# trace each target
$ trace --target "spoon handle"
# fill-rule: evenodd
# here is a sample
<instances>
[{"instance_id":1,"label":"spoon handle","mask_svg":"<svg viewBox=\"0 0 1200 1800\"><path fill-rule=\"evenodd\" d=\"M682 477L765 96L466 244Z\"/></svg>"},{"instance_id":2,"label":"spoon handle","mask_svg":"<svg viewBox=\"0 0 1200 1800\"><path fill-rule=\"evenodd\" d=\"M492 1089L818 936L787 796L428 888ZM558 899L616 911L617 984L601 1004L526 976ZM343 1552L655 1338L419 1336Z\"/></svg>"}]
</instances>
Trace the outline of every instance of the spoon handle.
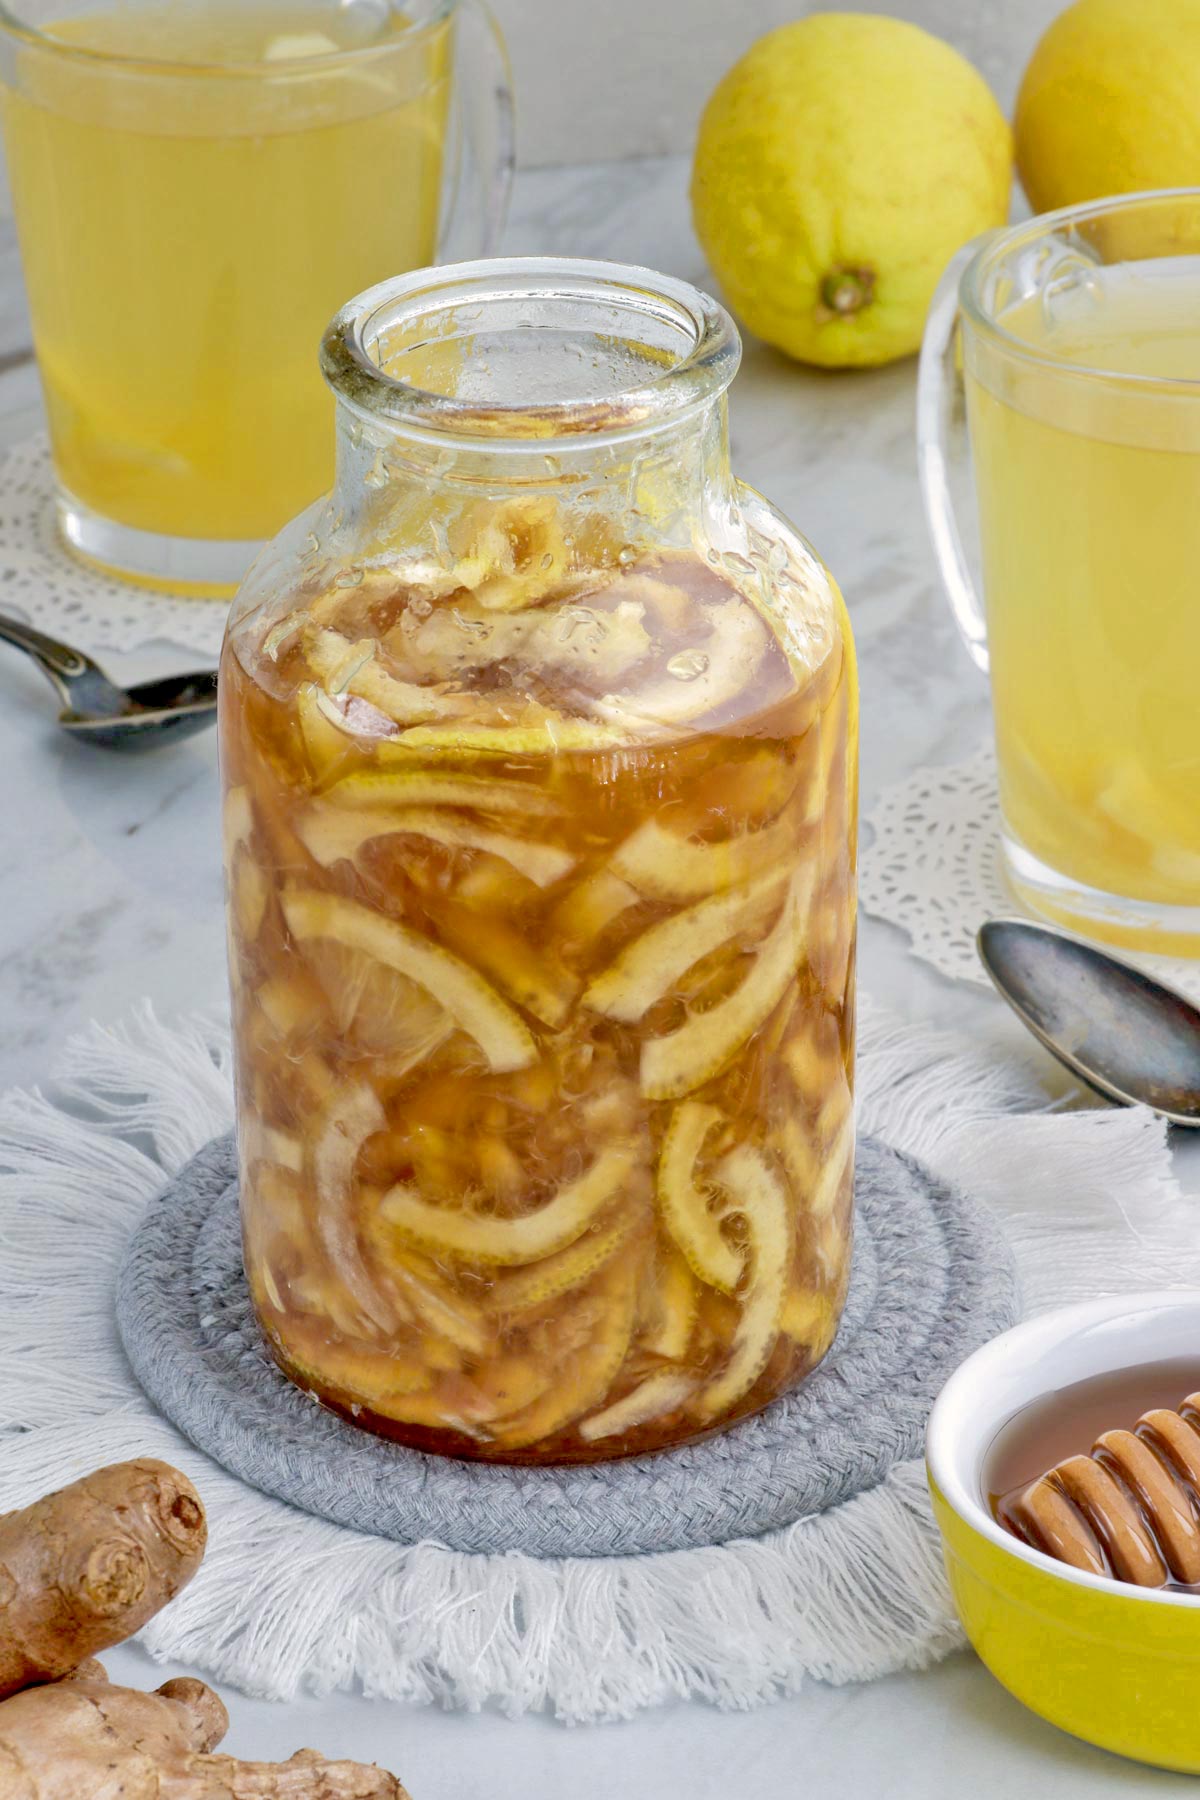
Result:
<instances>
[{"instance_id":1,"label":"spoon handle","mask_svg":"<svg viewBox=\"0 0 1200 1800\"><path fill-rule=\"evenodd\" d=\"M4 614L0 614L0 640L20 649L39 663L45 673L57 684L59 678L69 679L84 674L91 665L89 661L82 653L23 622Z\"/></svg>"}]
</instances>

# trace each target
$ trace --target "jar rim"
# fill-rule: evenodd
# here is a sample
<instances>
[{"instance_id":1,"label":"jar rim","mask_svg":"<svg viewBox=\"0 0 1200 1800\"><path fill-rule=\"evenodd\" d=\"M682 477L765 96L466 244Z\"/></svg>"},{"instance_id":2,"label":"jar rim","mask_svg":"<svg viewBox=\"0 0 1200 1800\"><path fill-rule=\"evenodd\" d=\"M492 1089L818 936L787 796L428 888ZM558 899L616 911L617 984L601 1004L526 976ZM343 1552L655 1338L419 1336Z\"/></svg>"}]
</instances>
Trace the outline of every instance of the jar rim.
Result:
<instances>
[{"instance_id":1,"label":"jar rim","mask_svg":"<svg viewBox=\"0 0 1200 1800\"><path fill-rule=\"evenodd\" d=\"M1193 376L1150 375L1067 360L1018 336L1001 321L985 297L986 285L996 266L1014 251L1061 233L1067 241L1078 229L1121 215L1150 214L1180 207L1194 207L1200 218L1200 186L1194 185L1117 194L1067 206L1004 226L981 236L959 282L959 300L963 316L980 337L991 341L1014 361L1052 371L1057 377L1103 383L1120 391L1170 395L1200 394L1200 379ZM1187 253L1200 261L1200 250Z\"/></svg>"},{"instance_id":2,"label":"jar rim","mask_svg":"<svg viewBox=\"0 0 1200 1800\"><path fill-rule=\"evenodd\" d=\"M324 73L349 63L359 63L387 55L445 21L463 0L425 0L406 22L406 29L383 40L336 48L326 53L231 62L185 61L141 53L99 49L54 36L52 32L21 17L12 0L0 0L0 34L58 59L101 71L109 69L120 74L177 81L192 79L210 81L217 76L234 80L285 80L290 77Z\"/></svg>"},{"instance_id":3,"label":"jar rim","mask_svg":"<svg viewBox=\"0 0 1200 1800\"><path fill-rule=\"evenodd\" d=\"M641 436L673 425L717 401L733 379L741 358L741 338L727 309L694 285L638 265L560 257L489 258L416 270L382 282L353 298L336 314L320 347L322 372L338 399L363 417L407 436L444 441L448 438L496 451L507 445L528 451L534 441L545 449L562 440ZM586 393L543 401L460 397L411 384L385 369L370 350L385 329L457 303L482 316L484 308L525 301L564 306L591 302L678 330L679 349L655 376L598 395Z\"/></svg>"}]
</instances>

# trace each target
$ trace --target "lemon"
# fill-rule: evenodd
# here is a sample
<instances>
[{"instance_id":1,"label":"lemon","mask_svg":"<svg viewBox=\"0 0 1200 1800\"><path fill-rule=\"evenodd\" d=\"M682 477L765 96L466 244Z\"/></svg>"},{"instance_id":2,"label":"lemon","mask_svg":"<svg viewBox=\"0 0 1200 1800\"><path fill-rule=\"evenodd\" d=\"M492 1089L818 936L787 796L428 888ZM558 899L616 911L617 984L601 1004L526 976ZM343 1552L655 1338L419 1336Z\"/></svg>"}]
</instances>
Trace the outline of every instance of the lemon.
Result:
<instances>
[{"instance_id":1,"label":"lemon","mask_svg":"<svg viewBox=\"0 0 1200 1800\"><path fill-rule=\"evenodd\" d=\"M966 240L1006 219L1011 185L1012 137L984 79L948 45L910 24L870 14L824 13L779 28L758 41L715 89L701 120L691 189L695 228L731 305L750 330L800 360L834 366L878 364L917 349L933 289L948 259Z\"/></svg>"},{"instance_id":2,"label":"lemon","mask_svg":"<svg viewBox=\"0 0 1200 1800\"><path fill-rule=\"evenodd\" d=\"M1015 115L1017 155L1021 181L1035 211L1043 211L1109 194L1200 183L1200 0L1078 0L1052 24L1037 46L1023 79Z\"/></svg>"}]
</instances>

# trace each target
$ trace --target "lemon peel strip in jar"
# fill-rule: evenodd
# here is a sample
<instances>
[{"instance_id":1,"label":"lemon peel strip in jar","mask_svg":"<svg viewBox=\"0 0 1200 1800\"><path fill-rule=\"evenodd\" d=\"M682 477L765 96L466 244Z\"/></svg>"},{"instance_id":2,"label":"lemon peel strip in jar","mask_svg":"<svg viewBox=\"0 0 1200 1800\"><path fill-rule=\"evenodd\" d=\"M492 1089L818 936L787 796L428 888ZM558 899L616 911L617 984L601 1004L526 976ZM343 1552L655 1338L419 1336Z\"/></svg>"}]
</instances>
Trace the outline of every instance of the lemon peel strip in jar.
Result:
<instances>
[{"instance_id":1,"label":"lemon peel strip in jar","mask_svg":"<svg viewBox=\"0 0 1200 1800\"><path fill-rule=\"evenodd\" d=\"M571 1358L565 1379L546 1394L545 1398L515 1418L496 1434L496 1441L510 1449L519 1449L553 1435L599 1404L605 1397L628 1352L636 1314L637 1266L619 1257L597 1279L596 1287L580 1304L585 1307L594 1298L597 1318L591 1342Z\"/></svg>"},{"instance_id":2,"label":"lemon peel strip in jar","mask_svg":"<svg viewBox=\"0 0 1200 1800\"><path fill-rule=\"evenodd\" d=\"M403 725L460 715L464 710L463 699L439 695L435 690L399 680L382 668L375 659L376 644L369 640L359 646L330 629L319 629L306 636L307 664L331 696L346 692L366 702L395 723Z\"/></svg>"},{"instance_id":3,"label":"lemon peel strip in jar","mask_svg":"<svg viewBox=\"0 0 1200 1800\"><path fill-rule=\"evenodd\" d=\"M525 1311L555 1299L586 1282L628 1240L639 1222L639 1214L630 1208L586 1231L576 1241L557 1253L501 1278L496 1284L489 1305L502 1314Z\"/></svg>"},{"instance_id":4,"label":"lemon peel strip in jar","mask_svg":"<svg viewBox=\"0 0 1200 1800\"><path fill-rule=\"evenodd\" d=\"M566 876L574 866L574 857L555 846L511 837L464 819L417 807L365 814L347 813L316 803L299 822L297 832L315 860L325 868L342 859L353 861L366 843L382 837L401 834L420 836L450 849L475 849L501 858L539 887L548 887Z\"/></svg>"},{"instance_id":5,"label":"lemon peel strip in jar","mask_svg":"<svg viewBox=\"0 0 1200 1800\"><path fill-rule=\"evenodd\" d=\"M638 828L618 849L609 863L610 870L646 897L667 901L692 901L750 880L777 865L794 859L797 833L790 819L782 818L758 830L715 842L694 842L678 834L653 819Z\"/></svg>"},{"instance_id":6,"label":"lemon peel strip in jar","mask_svg":"<svg viewBox=\"0 0 1200 1800\"><path fill-rule=\"evenodd\" d=\"M527 1067L537 1059L536 1047L527 1027L486 981L457 957L396 922L354 902L316 891L291 891L281 897L288 929L296 941L326 937L366 954L419 984L482 1049L493 1071L504 1072Z\"/></svg>"},{"instance_id":7,"label":"lemon peel strip in jar","mask_svg":"<svg viewBox=\"0 0 1200 1800\"><path fill-rule=\"evenodd\" d=\"M372 1089L360 1083L336 1094L320 1122L310 1153L310 1170L318 1204L314 1209L314 1230L334 1275L369 1322L385 1330L396 1328L397 1311L368 1271L358 1246L352 1174L360 1152L367 1138L387 1128L387 1120L382 1105Z\"/></svg>"},{"instance_id":8,"label":"lemon peel strip in jar","mask_svg":"<svg viewBox=\"0 0 1200 1800\"><path fill-rule=\"evenodd\" d=\"M679 1371L667 1370L650 1375L627 1395L607 1408L582 1422L579 1428L579 1436L588 1442L622 1434L676 1409L696 1386L695 1378Z\"/></svg>"},{"instance_id":9,"label":"lemon peel strip in jar","mask_svg":"<svg viewBox=\"0 0 1200 1800\"><path fill-rule=\"evenodd\" d=\"M560 1188L551 1200L533 1213L508 1219L459 1211L426 1203L412 1188L397 1184L385 1197L380 1208L384 1219L409 1238L437 1253L484 1264L522 1265L550 1255L578 1239L616 1195L641 1158L630 1146L613 1146L603 1150L582 1176Z\"/></svg>"},{"instance_id":10,"label":"lemon peel strip in jar","mask_svg":"<svg viewBox=\"0 0 1200 1800\"><path fill-rule=\"evenodd\" d=\"M773 873L745 888L708 898L655 924L622 951L611 965L592 981L583 995L586 1005L624 1023L636 1023L678 979L705 956L727 944L762 918L788 881L787 869Z\"/></svg>"},{"instance_id":11,"label":"lemon peel strip in jar","mask_svg":"<svg viewBox=\"0 0 1200 1800\"><path fill-rule=\"evenodd\" d=\"M669 1244L660 1245L655 1283L648 1304L643 1303L644 1320L639 1321L639 1345L649 1353L671 1361L680 1361L687 1355L698 1314L698 1291L695 1279L684 1257Z\"/></svg>"},{"instance_id":12,"label":"lemon peel strip in jar","mask_svg":"<svg viewBox=\"0 0 1200 1800\"><path fill-rule=\"evenodd\" d=\"M560 808L554 797L539 790L533 784L487 776L483 777L425 769L413 770L364 771L344 776L327 790L327 800L344 808L382 808L441 806L469 808L478 812L542 816L558 813Z\"/></svg>"},{"instance_id":13,"label":"lemon peel strip in jar","mask_svg":"<svg viewBox=\"0 0 1200 1800\"><path fill-rule=\"evenodd\" d=\"M780 1328L791 1249L788 1200L782 1184L760 1150L740 1144L717 1164L716 1177L729 1193L732 1207L745 1218L751 1271L726 1365L696 1398L696 1410L703 1419L722 1415L748 1392L766 1365Z\"/></svg>"},{"instance_id":14,"label":"lemon peel strip in jar","mask_svg":"<svg viewBox=\"0 0 1200 1800\"><path fill-rule=\"evenodd\" d=\"M799 889L794 883L774 929L763 942L755 962L738 988L706 1012L694 1014L675 1032L646 1042L641 1053L641 1092L651 1099L674 1099L690 1093L720 1072L770 1015L795 978L799 946Z\"/></svg>"},{"instance_id":15,"label":"lemon peel strip in jar","mask_svg":"<svg viewBox=\"0 0 1200 1800\"><path fill-rule=\"evenodd\" d=\"M719 1107L688 1100L674 1109L660 1155L657 1183L657 1200L662 1221L689 1267L702 1281L724 1293L733 1293L742 1272L742 1259L721 1230L720 1218L710 1210L708 1194L695 1181L695 1167L707 1138L717 1125L729 1122Z\"/></svg>"}]
</instances>

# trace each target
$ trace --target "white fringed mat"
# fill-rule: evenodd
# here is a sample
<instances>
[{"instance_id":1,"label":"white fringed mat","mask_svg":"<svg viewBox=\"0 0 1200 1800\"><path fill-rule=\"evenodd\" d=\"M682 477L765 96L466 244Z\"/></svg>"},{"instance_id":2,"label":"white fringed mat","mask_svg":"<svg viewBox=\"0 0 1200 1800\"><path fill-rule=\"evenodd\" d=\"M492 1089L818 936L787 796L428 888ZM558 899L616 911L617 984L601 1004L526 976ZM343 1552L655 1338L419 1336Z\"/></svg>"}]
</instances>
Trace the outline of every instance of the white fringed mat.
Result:
<instances>
[{"instance_id":1,"label":"white fringed mat","mask_svg":"<svg viewBox=\"0 0 1200 1800\"><path fill-rule=\"evenodd\" d=\"M198 1579L142 1635L152 1656L177 1660L251 1693L283 1699L360 1685L371 1696L476 1708L493 1701L511 1713L547 1707L566 1720L605 1720L688 1695L741 1709L799 1689L807 1676L842 1683L927 1665L958 1644L920 1463L900 1464L884 1483L837 1508L756 1539L653 1556L550 1562L514 1554L488 1558L364 1537L243 1488L154 1413L126 1366L114 1326L113 1289L123 1247L146 1202L232 1117L227 1034L212 1022L162 1026L146 1008L118 1029L92 1028L70 1046L50 1096L14 1091L0 1102L0 1506L13 1508L103 1462L146 1453L180 1464L205 1492L213 1544ZM1013 1245L1030 1310L1107 1291L1200 1282L1200 1242L1194 1206L1177 1191L1162 1124L1141 1111L1048 1112L1032 1068L1001 1063L963 1042L883 1020L868 1010L859 1053L861 1126L996 1208Z\"/></svg>"}]
</instances>

